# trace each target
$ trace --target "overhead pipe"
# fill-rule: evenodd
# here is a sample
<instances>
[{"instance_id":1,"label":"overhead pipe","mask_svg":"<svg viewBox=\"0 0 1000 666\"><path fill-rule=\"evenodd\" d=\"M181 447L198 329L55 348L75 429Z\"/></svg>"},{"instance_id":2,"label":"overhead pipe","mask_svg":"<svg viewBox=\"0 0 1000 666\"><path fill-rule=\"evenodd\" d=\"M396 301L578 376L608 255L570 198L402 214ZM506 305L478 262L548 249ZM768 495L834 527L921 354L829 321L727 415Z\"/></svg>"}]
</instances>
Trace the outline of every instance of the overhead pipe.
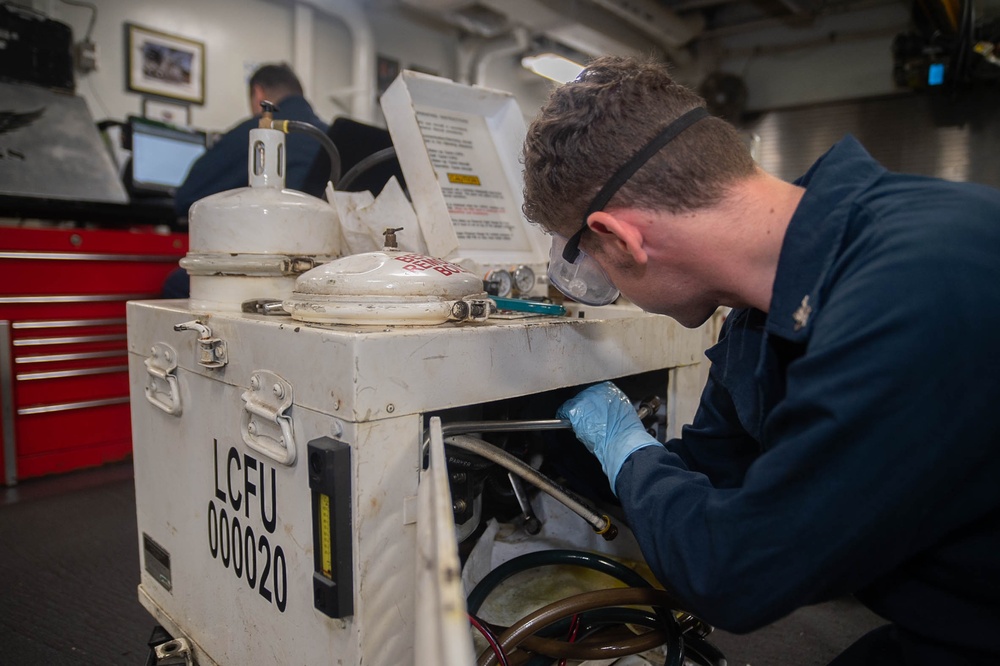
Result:
<instances>
[{"instance_id":1,"label":"overhead pipe","mask_svg":"<svg viewBox=\"0 0 1000 666\"><path fill-rule=\"evenodd\" d=\"M789 25L802 25L822 17L838 15L897 4L896 0L861 0L848 6L844 5L822 9L813 15L801 18L789 17L774 17L749 21L707 30L702 33L701 39L715 39L764 30L776 27L785 27Z\"/></svg>"},{"instance_id":2,"label":"overhead pipe","mask_svg":"<svg viewBox=\"0 0 1000 666\"><path fill-rule=\"evenodd\" d=\"M698 37L704 26L704 17L681 17L669 9L652 2L624 2L620 0L590 0L591 3L615 15L640 31L658 41L667 53L674 54Z\"/></svg>"},{"instance_id":3,"label":"overhead pipe","mask_svg":"<svg viewBox=\"0 0 1000 666\"><path fill-rule=\"evenodd\" d=\"M350 111L353 118L362 122L375 123L375 85L376 77L374 36L371 27L360 0L301 0L301 4L306 4L343 22L347 27L352 39L353 55L351 84L348 91L351 96Z\"/></svg>"},{"instance_id":4,"label":"overhead pipe","mask_svg":"<svg viewBox=\"0 0 1000 666\"><path fill-rule=\"evenodd\" d=\"M469 66L469 82L476 85L483 85L486 69L490 62L500 57L520 54L526 51L530 45L530 37L527 29L522 26L518 26L505 36L484 42L477 50Z\"/></svg>"}]
</instances>

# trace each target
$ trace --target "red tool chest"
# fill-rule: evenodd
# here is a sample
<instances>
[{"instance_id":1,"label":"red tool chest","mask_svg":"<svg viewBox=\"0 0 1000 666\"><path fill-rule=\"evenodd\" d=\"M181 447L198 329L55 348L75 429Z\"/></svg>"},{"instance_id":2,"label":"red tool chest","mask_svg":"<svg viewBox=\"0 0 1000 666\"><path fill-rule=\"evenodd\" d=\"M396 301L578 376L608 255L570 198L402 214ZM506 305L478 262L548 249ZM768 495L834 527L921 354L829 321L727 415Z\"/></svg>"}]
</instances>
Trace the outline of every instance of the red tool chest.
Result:
<instances>
[{"instance_id":1,"label":"red tool chest","mask_svg":"<svg viewBox=\"0 0 1000 666\"><path fill-rule=\"evenodd\" d=\"M187 234L159 233L148 227L127 230L0 227L0 458L0 484L11 485L23 479L72 470L127 458L131 449L125 306L127 300L157 298L165 278L187 251Z\"/></svg>"}]
</instances>

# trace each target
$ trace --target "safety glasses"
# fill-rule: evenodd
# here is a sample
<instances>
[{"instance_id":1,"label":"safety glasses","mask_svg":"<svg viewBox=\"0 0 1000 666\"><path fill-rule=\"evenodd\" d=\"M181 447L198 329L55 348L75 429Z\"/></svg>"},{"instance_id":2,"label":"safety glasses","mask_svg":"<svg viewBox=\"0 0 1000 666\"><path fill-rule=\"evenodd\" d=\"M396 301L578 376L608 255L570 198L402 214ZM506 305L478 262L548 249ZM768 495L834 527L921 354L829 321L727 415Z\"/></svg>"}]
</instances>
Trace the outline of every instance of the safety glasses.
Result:
<instances>
[{"instance_id":1,"label":"safety glasses","mask_svg":"<svg viewBox=\"0 0 1000 666\"><path fill-rule=\"evenodd\" d=\"M571 260L566 260L566 250L570 248L570 242L575 238L577 245L582 234L582 228L570 241L553 233L549 256L548 277L550 281L560 292L576 301L587 305L598 306L606 305L615 301L620 293L600 265L591 257L578 248L574 248L575 258Z\"/></svg>"},{"instance_id":2,"label":"safety glasses","mask_svg":"<svg viewBox=\"0 0 1000 666\"><path fill-rule=\"evenodd\" d=\"M587 220L592 213L602 210L618 191L649 159L683 131L709 114L705 108L697 107L682 115L669 124L619 168L598 192L586 210L581 227L568 240L557 234L552 234L548 272L549 281L565 295L583 304L595 306L607 305L617 299L620 292L597 262L579 248L582 235L588 228Z\"/></svg>"}]
</instances>

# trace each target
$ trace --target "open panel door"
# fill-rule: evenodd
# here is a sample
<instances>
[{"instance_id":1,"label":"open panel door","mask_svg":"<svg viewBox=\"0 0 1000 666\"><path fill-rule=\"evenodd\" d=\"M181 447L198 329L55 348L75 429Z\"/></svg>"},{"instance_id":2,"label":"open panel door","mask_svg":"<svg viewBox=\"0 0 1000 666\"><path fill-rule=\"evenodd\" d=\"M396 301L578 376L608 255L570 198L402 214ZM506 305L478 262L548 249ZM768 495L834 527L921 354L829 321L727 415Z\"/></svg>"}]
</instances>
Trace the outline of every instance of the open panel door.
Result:
<instances>
[{"instance_id":1,"label":"open panel door","mask_svg":"<svg viewBox=\"0 0 1000 666\"><path fill-rule=\"evenodd\" d=\"M422 471L418 492L416 579L416 634L414 664L433 664L443 666L471 666L476 662L461 577L461 568L457 547L456 535L440 419L434 416L430 421L429 466Z\"/></svg>"}]
</instances>

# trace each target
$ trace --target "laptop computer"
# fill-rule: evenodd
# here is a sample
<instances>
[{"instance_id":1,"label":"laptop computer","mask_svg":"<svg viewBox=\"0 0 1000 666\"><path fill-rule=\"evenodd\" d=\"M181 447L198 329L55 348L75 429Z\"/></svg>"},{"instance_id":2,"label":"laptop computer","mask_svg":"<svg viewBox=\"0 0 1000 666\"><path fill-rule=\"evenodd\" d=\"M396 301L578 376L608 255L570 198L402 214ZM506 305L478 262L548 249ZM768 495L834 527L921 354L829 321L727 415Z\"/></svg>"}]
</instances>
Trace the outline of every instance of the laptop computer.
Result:
<instances>
[{"instance_id":1,"label":"laptop computer","mask_svg":"<svg viewBox=\"0 0 1000 666\"><path fill-rule=\"evenodd\" d=\"M187 175L192 165L206 150L206 132L168 125L131 115L128 119L128 136L132 154L130 167L125 172L126 188L132 196L159 196L172 197Z\"/></svg>"}]
</instances>

